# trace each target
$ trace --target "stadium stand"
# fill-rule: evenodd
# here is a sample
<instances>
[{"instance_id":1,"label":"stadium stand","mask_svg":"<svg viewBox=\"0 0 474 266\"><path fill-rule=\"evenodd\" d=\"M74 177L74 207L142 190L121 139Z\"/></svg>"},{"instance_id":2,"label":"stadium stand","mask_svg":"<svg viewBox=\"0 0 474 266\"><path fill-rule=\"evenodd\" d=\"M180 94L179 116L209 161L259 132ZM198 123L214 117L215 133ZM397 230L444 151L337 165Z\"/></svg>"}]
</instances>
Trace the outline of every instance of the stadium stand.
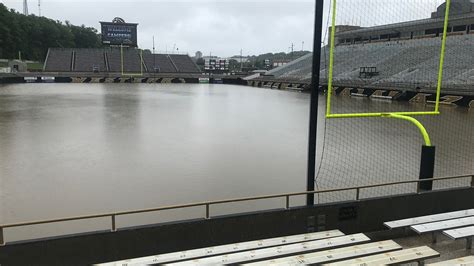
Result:
<instances>
[{"instance_id":1,"label":"stadium stand","mask_svg":"<svg viewBox=\"0 0 474 266\"><path fill-rule=\"evenodd\" d=\"M185 55L177 55L172 54L174 55L169 55L172 61L177 68L178 72L191 73L198 73L200 72L198 68L194 63L189 56Z\"/></svg>"},{"instance_id":2,"label":"stadium stand","mask_svg":"<svg viewBox=\"0 0 474 266\"><path fill-rule=\"evenodd\" d=\"M144 60L149 72L150 72L173 73L178 71L177 70L172 63L169 58L169 55L161 54L152 54L148 52L144 54Z\"/></svg>"},{"instance_id":3,"label":"stadium stand","mask_svg":"<svg viewBox=\"0 0 474 266\"><path fill-rule=\"evenodd\" d=\"M283 242L278 238L266 240L257 240L244 243L233 243L226 245L190 250L186 250L170 253L98 264L96 265L156 265L160 264L173 265L332 265L332 262L336 265L396 265L413 262L423 265L426 260L436 259L442 255L435 250L425 245L406 248L392 240L372 242L370 238L363 233L349 235L342 235L334 237L313 237L298 243L290 242ZM314 233L325 235L326 232ZM277 242L278 246L272 246Z\"/></svg>"},{"instance_id":4,"label":"stadium stand","mask_svg":"<svg viewBox=\"0 0 474 266\"><path fill-rule=\"evenodd\" d=\"M368 234L361 233L346 235L338 230L334 230L279 237L267 239L259 239L246 242L230 243L223 245L193 249L110 262L96 265L156 265L160 264L173 265L368 265L403 265L415 262L420 265L474 265L474 257L464 255L470 255L474 233L474 226L459 228L472 222L474 209L433 214L390 221L384 223L390 230L384 237L379 231L376 235L385 239L380 241L373 241ZM466 252L459 252L458 245L450 245L447 241L437 244L436 242L426 243L428 239L420 236L412 236L401 231L409 228L417 233L428 232L435 232L453 228L442 232L452 240L463 239L467 240ZM394 233L397 229L403 229L398 233ZM388 239L398 235L397 239ZM465 257L459 257L460 253Z\"/></svg>"},{"instance_id":5,"label":"stadium stand","mask_svg":"<svg viewBox=\"0 0 474 266\"><path fill-rule=\"evenodd\" d=\"M346 25L336 25L333 74L333 85L345 87L377 88L420 89L427 91L435 91L437 85L443 30L440 26L444 20L445 10L445 4L441 4L430 18L402 22L370 27L366 27ZM472 64L474 56L474 2L467 0L453 0L453 6L447 30L446 46L442 85L444 91L455 91L461 93L474 93L474 68ZM262 76L253 80L268 82L311 83L312 55L308 54L288 64L269 71ZM329 44L322 48L320 81L323 85L328 83L329 55ZM362 69L370 69L374 75L364 73Z\"/></svg>"},{"instance_id":6,"label":"stadium stand","mask_svg":"<svg viewBox=\"0 0 474 266\"><path fill-rule=\"evenodd\" d=\"M140 51L135 49L125 49L123 53L123 57L124 63L123 61L124 68L124 72L131 73L140 73L141 71L145 71L143 68L142 63L142 59L140 53Z\"/></svg>"},{"instance_id":7,"label":"stadium stand","mask_svg":"<svg viewBox=\"0 0 474 266\"><path fill-rule=\"evenodd\" d=\"M106 56L109 66L109 71L112 72L121 72L121 57L120 50L118 49L107 49L109 50L105 50Z\"/></svg>"},{"instance_id":8,"label":"stadium stand","mask_svg":"<svg viewBox=\"0 0 474 266\"><path fill-rule=\"evenodd\" d=\"M336 86L350 85L354 86L377 87L400 85L406 85L433 88L437 80L439 61L439 54L441 43L441 38L430 38L426 39L398 40L368 44L339 45L335 47L334 58L334 66L333 81ZM447 38L447 42L444 67L443 83L444 87L452 87L459 83L464 85L460 88L466 92L472 91L474 87L474 69L472 65L474 61L474 46L465 43L474 43L474 35L451 36ZM308 54L288 64L269 71L264 76L256 79L273 79L277 81L296 81L304 83L309 83L311 76L312 54ZM321 66L321 83L327 82L329 59L329 50L326 46L322 53ZM360 77L360 68L365 66L375 67L379 75L366 79Z\"/></svg>"},{"instance_id":9,"label":"stadium stand","mask_svg":"<svg viewBox=\"0 0 474 266\"><path fill-rule=\"evenodd\" d=\"M67 71L71 71L71 69L73 50L71 49L52 48L50 49L49 49L47 57L45 62L44 71L54 72Z\"/></svg>"},{"instance_id":10,"label":"stadium stand","mask_svg":"<svg viewBox=\"0 0 474 266\"><path fill-rule=\"evenodd\" d=\"M279 79L286 80L284 79L293 80L293 79L298 81L311 78L312 60L312 53L303 56L291 62L286 65L276 68L267 72L266 75L274 76Z\"/></svg>"},{"instance_id":11,"label":"stadium stand","mask_svg":"<svg viewBox=\"0 0 474 266\"><path fill-rule=\"evenodd\" d=\"M102 72L107 71L103 50L99 49L75 49L75 58L74 71L83 72L91 72L97 70L98 72Z\"/></svg>"},{"instance_id":12,"label":"stadium stand","mask_svg":"<svg viewBox=\"0 0 474 266\"><path fill-rule=\"evenodd\" d=\"M51 48L48 53L45 63L44 72L105 72L122 73L122 53L120 48L86 49L60 48L62 49ZM181 55L153 54L148 51L144 51L142 60L140 50L132 48L123 48L123 73L139 73L143 72L156 73L200 73L199 69L188 55Z\"/></svg>"}]
</instances>

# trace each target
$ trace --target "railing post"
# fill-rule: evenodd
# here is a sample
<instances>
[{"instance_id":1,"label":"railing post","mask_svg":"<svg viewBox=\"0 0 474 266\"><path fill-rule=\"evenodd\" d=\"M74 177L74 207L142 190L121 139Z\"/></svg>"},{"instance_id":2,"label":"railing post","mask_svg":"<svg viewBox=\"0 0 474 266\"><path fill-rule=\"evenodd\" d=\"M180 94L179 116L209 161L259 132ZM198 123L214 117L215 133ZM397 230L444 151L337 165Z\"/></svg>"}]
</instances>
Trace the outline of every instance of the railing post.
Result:
<instances>
[{"instance_id":1,"label":"railing post","mask_svg":"<svg viewBox=\"0 0 474 266\"><path fill-rule=\"evenodd\" d=\"M472 175L471 178L471 187L474 187L474 175Z\"/></svg>"},{"instance_id":2,"label":"railing post","mask_svg":"<svg viewBox=\"0 0 474 266\"><path fill-rule=\"evenodd\" d=\"M416 190L416 194L419 194L420 192L420 183L423 181L418 181L416 184L417 186Z\"/></svg>"},{"instance_id":3,"label":"railing post","mask_svg":"<svg viewBox=\"0 0 474 266\"><path fill-rule=\"evenodd\" d=\"M112 226L112 230L110 231L115 232L117 231L116 228L116 219L115 215L112 215L111 218Z\"/></svg>"},{"instance_id":4,"label":"railing post","mask_svg":"<svg viewBox=\"0 0 474 266\"><path fill-rule=\"evenodd\" d=\"M359 201L360 197L360 188L357 188L356 191L356 201Z\"/></svg>"},{"instance_id":5,"label":"railing post","mask_svg":"<svg viewBox=\"0 0 474 266\"><path fill-rule=\"evenodd\" d=\"M0 227L0 246L4 246L5 244L3 231L3 227Z\"/></svg>"},{"instance_id":6,"label":"railing post","mask_svg":"<svg viewBox=\"0 0 474 266\"><path fill-rule=\"evenodd\" d=\"M288 210L290 207L290 196L288 195L286 195L286 209Z\"/></svg>"},{"instance_id":7,"label":"railing post","mask_svg":"<svg viewBox=\"0 0 474 266\"><path fill-rule=\"evenodd\" d=\"M204 206L206 206L206 210L205 219L210 219L210 204L208 203Z\"/></svg>"}]
</instances>

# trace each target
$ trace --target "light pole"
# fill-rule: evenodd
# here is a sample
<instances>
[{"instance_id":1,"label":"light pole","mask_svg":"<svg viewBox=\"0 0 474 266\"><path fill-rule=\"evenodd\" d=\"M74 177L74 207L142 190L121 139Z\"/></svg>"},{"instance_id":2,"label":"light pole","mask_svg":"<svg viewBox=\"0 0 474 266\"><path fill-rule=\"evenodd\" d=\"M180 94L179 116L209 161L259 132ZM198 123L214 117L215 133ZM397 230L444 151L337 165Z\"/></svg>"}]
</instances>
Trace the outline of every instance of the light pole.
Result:
<instances>
[{"instance_id":1,"label":"light pole","mask_svg":"<svg viewBox=\"0 0 474 266\"><path fill-rule=\"evenodd\" d=\"M156 62L155 47L155 36L153 36L153 64L154 62L153 67L153 75L155 78L156 74Z\"/></svg>"},{"instance_id":2,"label":"light pole","mask_svg":"<svg viewBox=\"0 0 474 266\"><path fill-rule=\"evenodd\" d=\"M243 71L243 49L241 49L240 52L240 65L241 63L240 70L241 74Z\"/></svg>"}]
</instances>

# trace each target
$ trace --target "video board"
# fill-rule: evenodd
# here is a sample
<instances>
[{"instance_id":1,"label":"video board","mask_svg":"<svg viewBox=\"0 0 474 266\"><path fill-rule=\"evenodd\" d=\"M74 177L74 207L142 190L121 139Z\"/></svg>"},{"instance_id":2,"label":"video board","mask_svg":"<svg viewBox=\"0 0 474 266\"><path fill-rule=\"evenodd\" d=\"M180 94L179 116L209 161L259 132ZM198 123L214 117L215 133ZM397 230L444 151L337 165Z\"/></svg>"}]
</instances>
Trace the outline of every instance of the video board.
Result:
<instances>
[{"instance_id":1,"label":"video board","mask_svg":"<svg viewBox=\"0 0 474 266\"><path fill-rule=\"evenodd\" d=\"M128 23L106 22L101 22L102 43L105 45L122 45L134 47L137 47L137 28L138 24L134 23Z\"/></svg>"}]
</instances>

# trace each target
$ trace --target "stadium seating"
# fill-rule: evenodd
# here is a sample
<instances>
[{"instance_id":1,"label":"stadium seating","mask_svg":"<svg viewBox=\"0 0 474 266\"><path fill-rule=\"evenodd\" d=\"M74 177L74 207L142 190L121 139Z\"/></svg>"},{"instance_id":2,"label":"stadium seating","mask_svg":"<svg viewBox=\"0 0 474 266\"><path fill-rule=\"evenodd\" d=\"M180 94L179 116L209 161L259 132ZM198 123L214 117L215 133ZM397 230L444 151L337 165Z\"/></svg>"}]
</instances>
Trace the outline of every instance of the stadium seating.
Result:
<instances>
[{"instance_id":1,"label":"stadium seating","mask_svg":"<svg viewBox=\"0 0 474 266\"><path fill-rule=\"evenodd\" d=\"M188 55L181 55L153 54L149 51L144 51L142 56L140 50L131 48L123 48L123 55L120 48L86 49L60 48L62 49L51 48L45 62L45 72L105 72L122 73L122 59L123 61L123 72L136 74L141 73L158 73L200 73L199 69Z\"/></svg>"},{"instance_id":2,"label":"stadium seating","mask_svg":"<svg viewBox=\"0 0 474 266\"><path fill-rule=\"evenodd\" d=\"M145 53L144 56L144 60L148 70L150 72L172 73L177 72L177 70L172 63L169 58L169 56L170 55Z\"/></svg>"},{"instance_id":3,"label":"stadium seating","mask_svg":"<svg viewBox=\"0 0 474 266\"><path fill-rule=\"evenodd\" d=\"M140 51L135 49L124 49L123 56L123 58L124 72L129 73L138 73L142 72L146 71L143 69L141 55L140 56Z\"/></svg>"},{"instance_id":4,"label":"stadium seating","mask_svg":"<svg viewBox=\"0 0 474 266\"><path fill-rule=\"evenodd\" d=\"M105 51L107 59L109 66L109 71L112 72L121 72L121 57L120 50L118 49L109 49Z\"/></svg>"},{"instance_id":5,"label":"stadium seating","mask_svg":"<svg viewBox=\"0 0 474 266\"><path fill-rule=\"evenodd\" d=\"M135 49L123 49L123 73L141 73L141 60L139 51ZM109 66L111 72L122 72L122 57L120 49L107 49L107 55Z\"/></svg>"},{"instance_id":6,"label":"stadium seating","mask_svg":"<svg viewBox=\"0 0 474 266\"><path fill-rule=\"evenodd\" d=\"M89 72L94 71L94 68L97 67L97 71L102 72L107 71L106 64L105 66L104 51L101 49L75 49L76 58L75 59L74 71L81 72Z\"/></svg>"},{"instance_id":7,"label":"stadium seating","mask_svg":"<svg viewBox=\"0 0 474 266\"><path fill-rule=\"evenodd\" d=\"M200 73L199 69L194 63L189 56L185 55L176 55L172 54L174 55L170 55L170 58L174 63L177 68L178 72L191 73Z\"/></svg>"},{"instance_id":8,"label":"stadium seating","mask_svg":"<svg viewBox=\"0 0 474 266\"><path fill-rule=\"evenodd\" d=\"M356 86L377 87L401 84L406 87L414 87L436 88L439 67L441 44L441 38L422 38L424 39L402 40L336 46L334 53L333 82L337 86L343 86L349 84ZM466 91L474 89L474 69L472 65L474 61L474 35L456 35L447 38L443 76L443 87L460 87L457 89ZM265 76L259 79L273 79L279 81L290 81L309 82L311 77L312 61L312 54L308 54L286 65L267 72ZM321 57L321 82L327 83L329 63L329 47L323 47ZM379 75L369 78L359 78L360 67L375 67Z\"/></svg>"},{"instance_id":9,"label":"stadium seating","mask_svg":"<svg viewBox=\"0 0 474 266\"><path fill-rule=\"evenodd\" d=\"M47 58L45 64L44 70L47 71L54 72L67 71L71 71L72 58L73 50L69 49L53 48L55 49L49 49Z\"/></svg>"}]
</instances>

